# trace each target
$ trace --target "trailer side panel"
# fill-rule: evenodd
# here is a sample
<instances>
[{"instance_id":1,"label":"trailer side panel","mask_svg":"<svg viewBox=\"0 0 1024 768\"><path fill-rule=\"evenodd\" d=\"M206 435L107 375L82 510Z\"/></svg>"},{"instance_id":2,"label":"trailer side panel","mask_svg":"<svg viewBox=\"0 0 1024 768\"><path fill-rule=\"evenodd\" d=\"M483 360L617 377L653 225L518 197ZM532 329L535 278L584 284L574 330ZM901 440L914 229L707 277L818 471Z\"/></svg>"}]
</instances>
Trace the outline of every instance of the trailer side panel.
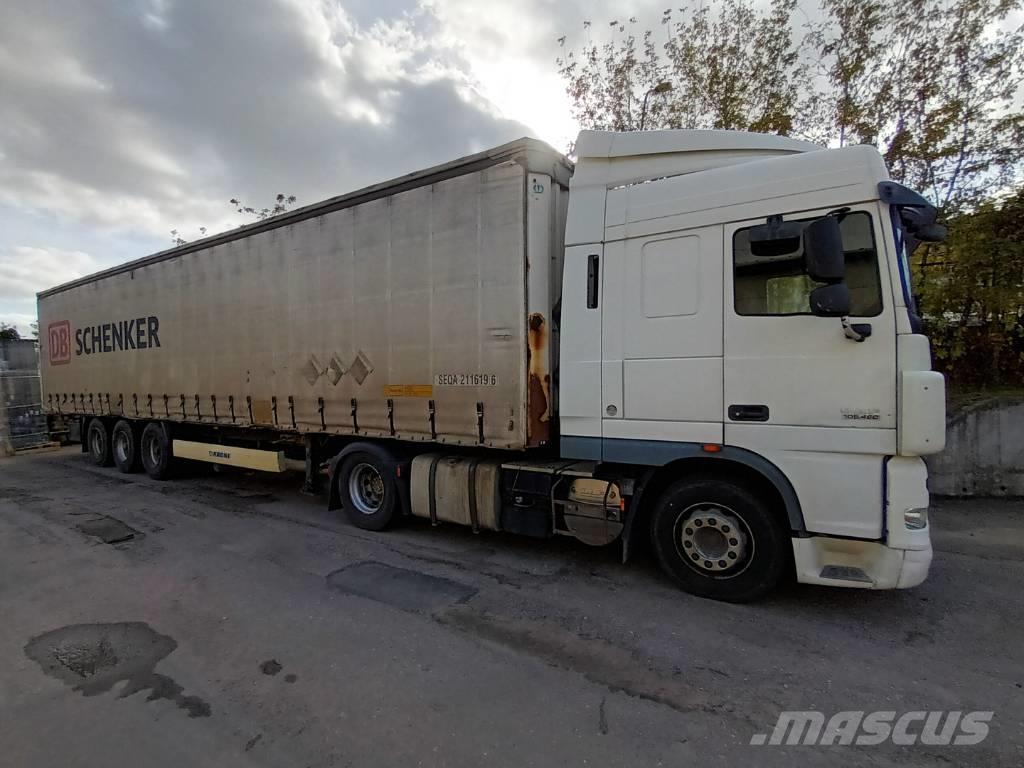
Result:
<instances>
[{"instance_id":1,"label":"trailer side panel","mask_svg":"<svg viewBox=\"0 0 1024 768\"><path fill-rule=\"evenodd\" d=\"M208 423L256 424L294 431L350 434L518 449L531 445L528 410L528 339L525 169L521 163L508 161L492 166L124 271L41 295L39 302L45 404L53 411L104 414Z\"/></svg>"}]
</instances>

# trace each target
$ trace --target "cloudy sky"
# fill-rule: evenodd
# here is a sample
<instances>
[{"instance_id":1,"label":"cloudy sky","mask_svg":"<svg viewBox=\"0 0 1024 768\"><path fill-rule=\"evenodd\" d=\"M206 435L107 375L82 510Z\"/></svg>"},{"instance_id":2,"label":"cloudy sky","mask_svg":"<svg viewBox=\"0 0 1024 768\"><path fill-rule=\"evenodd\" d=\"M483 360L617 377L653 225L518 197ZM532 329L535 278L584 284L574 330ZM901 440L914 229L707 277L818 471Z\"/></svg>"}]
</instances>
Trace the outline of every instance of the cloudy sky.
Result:
<instances>
[{"instance_id":1,"label":"cloudy sky","mask_svg":"<svg viewBox=\"0 0 1024 768\"><path fill-rule=\"evenodd\" d=\"M278 192L296 194L301 205L530 134L563 148L576 131L554 63L561 34L580 40L582 19L606 20L635 13L656 18L660 3L638 0L639 8L611 0L35 0L0 3L0 321L16 323L25 333L35 316L35 291L169 246L171 228L194 240L201 225L213 232L243 223L226 201L235 196L261 208Z\"/></svg>"}]
</instances>

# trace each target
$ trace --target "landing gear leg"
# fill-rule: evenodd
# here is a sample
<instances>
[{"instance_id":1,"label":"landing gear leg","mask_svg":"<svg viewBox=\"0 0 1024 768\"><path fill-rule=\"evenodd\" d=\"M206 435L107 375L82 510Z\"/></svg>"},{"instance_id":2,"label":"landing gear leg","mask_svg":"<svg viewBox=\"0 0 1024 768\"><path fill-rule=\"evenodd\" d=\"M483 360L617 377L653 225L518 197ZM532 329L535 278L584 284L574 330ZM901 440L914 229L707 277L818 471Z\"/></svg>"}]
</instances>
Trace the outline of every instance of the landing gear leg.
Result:
<instances>
[{"instance_id":1,"label":"landing gear leg","mask_svg":"<svg viewBox=\"0 0 1024 768\"><path fill-rule=\"evenodd\" d=\"M305 495L318 495L321 490L321 477L319 472L320 458L320 451L315 436L307 435L305 438L305 479L301 491Z\"/></svg>"}]
</instances>

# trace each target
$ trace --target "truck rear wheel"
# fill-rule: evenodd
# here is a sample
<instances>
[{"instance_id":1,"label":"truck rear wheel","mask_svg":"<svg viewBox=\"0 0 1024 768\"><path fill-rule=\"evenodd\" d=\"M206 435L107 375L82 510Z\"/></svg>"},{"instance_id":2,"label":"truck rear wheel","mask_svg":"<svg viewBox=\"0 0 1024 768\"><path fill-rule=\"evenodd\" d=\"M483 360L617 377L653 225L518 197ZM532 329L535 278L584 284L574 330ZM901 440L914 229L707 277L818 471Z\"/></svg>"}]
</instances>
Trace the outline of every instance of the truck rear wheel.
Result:
<instances>
[{"instance_id":1,"label":"truck rear wheel","mask_svg":"<svg viewBox=\"0 0 1024 768\"><path fill-rule=\"evenodd\" d=\"M362 529L380 531L390 526L399 509L397 484L392 472L386 468L380 458L370 453L358 452L351 454L344 459L336 476L338 494L350 522Z\"/></svg>"},{"instance_id":2,"label":"truck rear wheel","mask_svg":"<svg viewBox=\"0 0 1024 768\"><path fill-rule=\"evenodd\" d=\"M110 432L104 421L98 418L92 418L88 424L86 437L88 450L91 460L97 465L103 467L109 466L113 463L111 445Z\"/></svg>"},{"instance_id":3,"label":"truck rear wheel","mask_svg":"<svg viewBox=\"0 0 1024 768\"><path fill-rule=\"evenodd\" d=\"M124 473L130 473L138 471L140 464L140 455L138 435L133 425L129 421L121 419L115 425L112 432L112 450L113 460L118 469Z\"/></svg>"},{"instance_id":4,"label":"truck rear wheel","mask_svg":"<svg viewBox=\"0 0 1024 768\"><path fill-rule=\"evenodd\" d=\"M653 545L662 568L686 591L702 597L732 602L746 602L762 597L776 586L785 571L791 545L788 533L767 507L745 488L723 480L681 480L668 487L657 502L652 518Z\"/></svg>"},{"instance_id":5,"label":"truck rear wheel","mask_svg":"<svg viewBox=\"0 0 1024 768\"><path fill-rule=\"evenodd\" d=\"M164 426L156 422L150 422L143 430L140 441L141 464L147 475L153 479L162 480L170 477L172 466L171 443L168 433Z\"/></svg>"}]
</instances>

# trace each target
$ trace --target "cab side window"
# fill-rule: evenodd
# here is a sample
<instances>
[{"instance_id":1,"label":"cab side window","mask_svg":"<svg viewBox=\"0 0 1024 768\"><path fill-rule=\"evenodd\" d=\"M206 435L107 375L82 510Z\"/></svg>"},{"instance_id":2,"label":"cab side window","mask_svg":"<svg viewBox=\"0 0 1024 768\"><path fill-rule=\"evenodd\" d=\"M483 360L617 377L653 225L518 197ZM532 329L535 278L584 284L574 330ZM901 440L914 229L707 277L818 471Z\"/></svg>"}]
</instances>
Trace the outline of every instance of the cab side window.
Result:
<instances>
[{"instance_id":1,"label":"cab side window","mask_svg":"<svg viewBox=\"0 0 1024 768\"><path fill-rule=\"evenodd\" d=\"M736 231L733 238L734 304L738 315L810 315L808 295L817 285L804 270L802 241L797 252L776 256L756 256L751 251L749 237L750 227ZM846 266L846 280L851 296L851 316L875 316L883 311L876 242L870 214L861 211L848 214L840 222ZM814 218L798 221L804 225L810 223Z\"/></svg>"}]
</instances>

